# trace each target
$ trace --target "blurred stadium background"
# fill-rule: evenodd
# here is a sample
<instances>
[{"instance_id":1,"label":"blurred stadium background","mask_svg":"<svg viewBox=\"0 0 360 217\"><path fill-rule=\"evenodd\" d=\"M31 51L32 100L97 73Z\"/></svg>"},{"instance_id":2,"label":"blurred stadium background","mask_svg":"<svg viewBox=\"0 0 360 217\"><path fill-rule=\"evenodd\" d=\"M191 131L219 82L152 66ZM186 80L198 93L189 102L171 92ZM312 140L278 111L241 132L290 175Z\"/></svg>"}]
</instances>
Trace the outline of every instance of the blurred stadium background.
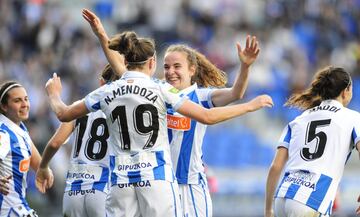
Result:
<instances>
[{"instance_id":1,"label":"blurred stadium background","mask_svg":"<svg viewBox=\"0 0 360 217\"><path fill-rule=\"evenodd\" d=\"M81 8L88 8L94 11L102 20L109 35L113 35L124 30L133 30L144 36L152 37L156 40L158 52L158 65L157 76L162 78L162 59L164 50L169 44L181 42L186 43L202 52L228 74L230 86L239 68L239 62L236 51L235 42L240 41L244 46L246 34L256 35L260 42L261 53L251 70L249 86L244 101L259 94L266 93L272 96L275 103L274 108L261 110L222 124L209 127L204 146L204 160L209 167L209 173L214 181L213 190L213 197L214 216L220 217L233 216L262 216L266 175L277 145L277 140L283 127L300 112L296 110L284 108L283 104L290 93L304 89L316 70L329 64L338 65L347 69L353 75L354 93L350 108L360 111L360 0L213 0L93 0L85 1L63 0L1 0L0 5L0 81L11 79L19 80L27 88L31 103L31 117L27 124L33 140L41 152L59 123L49 109L44 89L44 85L53 72L57 72L63 79L64 98L68 104L80 98L98 86L96 79L106 62L97 40L87 23L81 18ZM29 173L28 201L40 216L54 217L61 216L62 196L70 144L60 150L51 165L56 176L55 185L47 195L39 194L34 185L34 173ZM359 157L354 153L347 165L339 193L339 208L335 216L354 216L357 197L360 193Z\"/></svg>"}]
</instances>

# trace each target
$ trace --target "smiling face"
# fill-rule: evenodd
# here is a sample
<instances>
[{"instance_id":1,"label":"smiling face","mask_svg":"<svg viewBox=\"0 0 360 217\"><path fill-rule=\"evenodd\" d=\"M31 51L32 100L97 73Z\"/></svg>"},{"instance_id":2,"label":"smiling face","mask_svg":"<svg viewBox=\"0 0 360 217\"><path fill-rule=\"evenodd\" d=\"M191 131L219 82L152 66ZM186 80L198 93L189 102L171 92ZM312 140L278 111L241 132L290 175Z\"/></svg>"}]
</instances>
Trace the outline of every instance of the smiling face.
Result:
<instances>
[{"instance_id":1,"label":"smiling face","mask_svg":"<svg viewBox=\"0 0 360 217\"><path fill-rule=\"evenodd\" d=\"M187 54L184 52L176 51L172 51L165 54L164 65L164 72L166 80L169 83L179 90L182 90L190 86L191 86L191 78L195 73L195 66L189 66L189 65L187 58Z\"/></svg>"},{"instance_id":2,"label":"smiling face","mask_svg":"<svg viewBox=\"0 0 360 217\"><path fill-rule=\"evenodd\" d=\"M8 97L6 103L1 105L1 109L2 109L4 115L18 125L19 125L21 121L27 120L29 116L30 105L28 97L26 90L22 87L14 87L7 92Z\"/></svg>"}]
</instances>

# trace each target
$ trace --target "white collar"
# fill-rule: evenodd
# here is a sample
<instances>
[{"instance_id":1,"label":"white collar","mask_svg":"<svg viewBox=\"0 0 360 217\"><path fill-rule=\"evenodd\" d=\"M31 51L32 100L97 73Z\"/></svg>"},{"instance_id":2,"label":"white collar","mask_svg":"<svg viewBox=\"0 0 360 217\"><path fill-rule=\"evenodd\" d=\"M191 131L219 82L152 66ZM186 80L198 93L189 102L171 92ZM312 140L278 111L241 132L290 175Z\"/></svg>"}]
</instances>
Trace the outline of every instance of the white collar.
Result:
<instances>
[{"instance_id":1,"label":"white collar","mask_svg":"<svg viewBox=\"0 0 360 217\"><path fill-rule=\"evenodd\" d=\"M143 78L150 79L150 76L142 72L134 71L126 71L122 76L123 79L132 78Z\"/></svg>"},{"instance_id":2,"label":"white collar","mask_svg":"<svg viewBox=\"0 0 360 217\"><path fill-rule=\"evenodd\" d=\"M180 90L178 94L181 95L181 94L186 95L194 90L198 88L197 83L194 83L194 84L182 90Z\"/></svg>"},{"instance_id":3,"label":"white collar","mask_svg":"<svg viewBox=\"0 0 360 217\"><path fill-rule=\"evenodd\" d=\"M322 101L320 105L322 106L327 105L334 105L338 107L344 107L343 104L338 101L333 99L328 99L330 100L326 100Z\"/></svg>"}]
</instances>

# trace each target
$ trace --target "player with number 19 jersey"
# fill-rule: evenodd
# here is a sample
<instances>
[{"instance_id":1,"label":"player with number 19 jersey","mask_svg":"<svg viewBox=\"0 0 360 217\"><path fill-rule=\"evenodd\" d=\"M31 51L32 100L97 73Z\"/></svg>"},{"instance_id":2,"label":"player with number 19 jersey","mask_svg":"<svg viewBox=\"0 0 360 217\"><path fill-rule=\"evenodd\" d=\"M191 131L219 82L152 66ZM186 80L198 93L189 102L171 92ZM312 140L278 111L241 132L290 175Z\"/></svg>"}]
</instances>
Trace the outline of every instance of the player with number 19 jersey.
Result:
<instances>
[{"instance_id":1,"label":"player with number 19 jersey","mask_svg":"<svg viewBox=\"0 0 360 217\"><path fill-rule=\"evenodd\" d=\"M91 190L92 189L107 193L108 189L109 173L109 159L108 142L109 134L105 116L100 110L99 112L91 113L76 120L75 123L73 136L74 142L72 149L70 161L70 167L67 173L66 180L66 186L65 191Z\"/></svg>"},{"instance_id":2,"label":"player with number 19 jersey","mask_svg":"<svg viewBox=\"0 0 360 217\"><path fill-rule=\"evenodd\" d=\"M176 110L180 107L186 98L181 98L176 94L178 90L165 82L153 79L143 73L132 71L128 71L118 80L107 84L89 94L85 99L85 104L90 111L102 110L106 114L110 135L110 143L113 147L110 156L111 180L111 184L135 183L145 180L166 180L172 182L175 180L174 173L172 167L169 146L167 131L166 112L166 103L170 104Z\"/></svg>"},{"instance_id":3,"label":"player with number 19 jersey","mask_svg":"<svg viewBox=\"0 0 360 217\"><path fill-rule=\"evenodd\" d=\"M280 143L279 147L287 147L289 155L285 170L284 176L274 197L287 198L300 202L327 216L331 214L331 210L337 189L343 173L344 166L354 146L360 139L360 117L358 112L349 109L345 107L339 102L335 100L325 100L318 106L307 110L301 115L291 122L285 128L280 139Z\"/></svg>"}]
</instances>

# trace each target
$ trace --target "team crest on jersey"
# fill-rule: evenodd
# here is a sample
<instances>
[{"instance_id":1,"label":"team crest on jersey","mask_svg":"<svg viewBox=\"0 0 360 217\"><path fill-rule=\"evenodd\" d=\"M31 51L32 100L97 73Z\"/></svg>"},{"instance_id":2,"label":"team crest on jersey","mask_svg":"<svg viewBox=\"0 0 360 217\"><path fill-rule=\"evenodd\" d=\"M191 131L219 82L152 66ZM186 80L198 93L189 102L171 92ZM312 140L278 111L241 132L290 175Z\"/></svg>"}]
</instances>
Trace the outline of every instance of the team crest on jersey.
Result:
<instances>
[{"instance_id":1,"label":"team crest on jersey","mask_svg":"<svg viewBox=\"0 0 360 217\"><path fill-rule=\"evenodd\" d=\"M19 171L23 173L27 172L29 170L30 162L30 158L26 158L28 159L24 159L20 161L19 166Z\"/></svg>"},{"instance_id":2,"label":"team crest on jersey","mask_svg":"<svg viewBox=\"0 0 360 217\"><path fill-rule=\"evenodd\" d=\"M191 126L191 119L187 117L182 116L178 116L170 115L168 113L167 118L167 124L168 128L177 130L181 130L186 131L190 130Z\"/></svg>"},{"instance_id":3,"label":"team crest on jersey","mask_svg":"<svg viewBox=\"0 0 360 217\"><path fill-rule=\"evenodd\" d=\"M179 91L177 88L173 87L169 90L169 92L177 94Z\"/></svg>"}]
</instances>

